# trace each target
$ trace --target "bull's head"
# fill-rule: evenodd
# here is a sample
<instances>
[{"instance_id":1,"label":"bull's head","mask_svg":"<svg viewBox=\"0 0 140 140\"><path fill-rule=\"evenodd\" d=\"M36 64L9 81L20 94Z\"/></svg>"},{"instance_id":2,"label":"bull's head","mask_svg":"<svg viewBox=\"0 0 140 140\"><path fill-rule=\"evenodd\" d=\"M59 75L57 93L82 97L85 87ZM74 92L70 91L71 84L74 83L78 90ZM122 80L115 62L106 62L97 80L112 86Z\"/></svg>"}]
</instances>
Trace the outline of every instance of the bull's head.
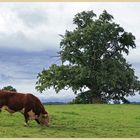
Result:
<instances>
[{"instance_id":1,"label":"bull's head","mask_svg":"<svg viewBox=\"0 0 140 140\"><path fill-rule=\"evenodd\" d=\"M49 116L47 112L46 112L42 114L40 114L39 119L40 124L42 125L49 126Z\"/></svg>"}]
</instances>

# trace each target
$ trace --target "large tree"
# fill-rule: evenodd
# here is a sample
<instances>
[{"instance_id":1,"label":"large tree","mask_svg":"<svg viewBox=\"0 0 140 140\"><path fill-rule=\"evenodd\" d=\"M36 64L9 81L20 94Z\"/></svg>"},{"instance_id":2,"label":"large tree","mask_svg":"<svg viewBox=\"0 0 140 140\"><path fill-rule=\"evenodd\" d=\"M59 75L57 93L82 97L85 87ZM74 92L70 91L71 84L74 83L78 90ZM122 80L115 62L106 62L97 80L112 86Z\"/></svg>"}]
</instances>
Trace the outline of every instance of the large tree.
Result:
<instances>
[{"instance_id":1,"label":"large tree","mask_svg":"<svg viewBox=\"0 0 140 140\"><path fill-rule=\"evenodd\" d=\"M51 87L52 87L58 92L63 89L71 88L76 93L80 91L82 96L87 98L85 102L92 103L102 103L107 101L111 99L120 100L125 100L125 96L134 95L136 91L139 91L140 87L140 82L135 74L134 70L130 64L126 60L124 56L125 54L129 55L129 48L136 48L135 41L135 36L131 33L125 31L120 25L115 23L113 16L104 10L102 14L97 18L96 14L92 11L82 12L75 15L73 22L77 27L72 31L66 31L65 35L61 35L62 39L60 43L60 52L58 53L62 61L62 65L52 64L48 69L44 69L41 73L38 74L38 79L36 88L41 92ZM84 93L84 88L86 90Z\"/></svg>"}]
</instances>

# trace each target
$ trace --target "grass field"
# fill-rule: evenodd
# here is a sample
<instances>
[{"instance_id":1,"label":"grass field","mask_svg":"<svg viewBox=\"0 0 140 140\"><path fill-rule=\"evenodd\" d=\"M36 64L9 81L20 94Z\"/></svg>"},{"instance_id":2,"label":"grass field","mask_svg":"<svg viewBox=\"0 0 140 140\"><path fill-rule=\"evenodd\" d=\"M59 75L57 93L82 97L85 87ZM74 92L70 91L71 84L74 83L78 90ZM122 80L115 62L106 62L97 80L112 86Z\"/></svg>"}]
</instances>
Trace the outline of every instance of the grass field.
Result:
<instances>
[{"instance_id":1,"label":"grass field","mask_svg":"<svg viewBox=\"0 0 140 140\"><path fill-rule=\"evenodd\" d=\"M30 127L24 127L24 118L21 113L16 113L12 115L5 111L0 112L0 137L37 137L35 138L47 137L56 138L54 137L63 138L61 137L81 138L85 137L86 138L104 138L108 137L112 138L114 137L121 138L125 137L126 138L131 137L135 138L140 137L140 105L49 105L45 107L48 111L50 115L50 127L44 127L40 126L34 121L30 121Z\"/></svg>"}]
</instances>

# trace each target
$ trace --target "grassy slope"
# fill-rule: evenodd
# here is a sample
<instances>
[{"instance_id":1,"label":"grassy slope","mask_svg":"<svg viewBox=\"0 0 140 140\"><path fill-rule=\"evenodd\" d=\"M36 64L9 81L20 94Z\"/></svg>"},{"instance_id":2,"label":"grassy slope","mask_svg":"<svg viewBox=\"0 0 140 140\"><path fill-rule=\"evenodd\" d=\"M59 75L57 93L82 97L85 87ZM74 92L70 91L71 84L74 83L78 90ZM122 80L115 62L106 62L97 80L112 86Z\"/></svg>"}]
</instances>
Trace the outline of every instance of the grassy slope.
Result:
<instances>
[{"instance_id":1,"label":"grassy slope","mask_svg":"<svg viewBox=\"0 0 140 140\"><path fill-rule=\"evenodd\" d=\"M50 120L51 126L49 127L42 127L38 125L37 125L35 121L31 121L30 123L30 127L25 127L23 126L24 122L24 118L23 117L20 113L16 113L12 115L5 111L0 112L0 137L35 137L39 138L44 137L99 137L97 138L106 137L140 137L140 106L138 105L49 105L46 107L50 115Z\"/></svg>"}]
</instances>

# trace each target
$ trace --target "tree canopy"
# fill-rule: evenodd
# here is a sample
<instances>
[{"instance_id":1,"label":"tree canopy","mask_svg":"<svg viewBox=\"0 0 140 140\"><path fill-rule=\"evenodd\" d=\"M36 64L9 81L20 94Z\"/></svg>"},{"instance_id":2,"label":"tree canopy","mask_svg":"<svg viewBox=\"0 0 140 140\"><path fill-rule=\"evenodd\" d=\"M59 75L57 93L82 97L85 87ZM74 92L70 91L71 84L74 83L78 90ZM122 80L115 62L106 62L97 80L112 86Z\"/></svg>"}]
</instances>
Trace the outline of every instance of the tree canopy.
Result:
<instances>
[{"instance_id":1,"label":"tree canopy","mask_svg":"<svg viewBox=\"0 0 140 140\"><path fill-rule=\"evenodd\" d=\"M58 52L62 62L62 65L52 64L49 68L44 70L38 74L38 79L37 83L36 88L41 92L52 87L58 92L63 89L67 89L71 88L75 93L80 92L85 95L83 97L86 95L87 101L85 102L92 103L102 103L107 101L111 99L118 99L125 100L125 97L131 95L135 95L135 92L140 90L140 82L135 74L135 72L131 65L126 60L124 54L129 55L129 48L136 48L135 40L135 36L131 33L126 31L118 24L114 22L114 17L105 10L98 16L92 11L84 11L75 15L73 22L77 27L72 31L66 31L64 35L61 35L62 39L60 43L60 52Z\"/></svg>"},{"instance_id":2,"label":"tree canopy","mask_svg":"<svg viewBox=\"0 0 140 140\"><path fill-rule=\"evenodd\" d=\"M6 86L2 88L2 90L6 90L13 91L17 92L17 90L13 87L10 85L8 86Z\"/></svg>"}]
</instances>

